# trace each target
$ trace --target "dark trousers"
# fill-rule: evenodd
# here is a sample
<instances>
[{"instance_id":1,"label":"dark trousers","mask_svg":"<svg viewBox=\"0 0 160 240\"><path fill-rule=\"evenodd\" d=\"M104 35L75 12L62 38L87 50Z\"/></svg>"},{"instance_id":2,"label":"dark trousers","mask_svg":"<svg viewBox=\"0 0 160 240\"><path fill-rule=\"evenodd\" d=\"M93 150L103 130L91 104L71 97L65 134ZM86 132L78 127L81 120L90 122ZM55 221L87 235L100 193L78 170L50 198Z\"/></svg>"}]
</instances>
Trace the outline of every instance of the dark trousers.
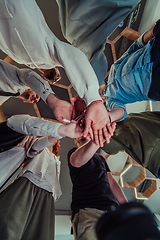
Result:
<instances>
[{"instance_id":1,"label":"dark trousers","mask_svg":"<svg viewBox=\"0 0 160 240\"><path fill-rule=\"evenodd\" d=\"M160 22L159 20L154 28L153 32L155 37L155 41L152 47L151 52L151 60L153 63L152 77L152 81L149 92L148 96L152 99L159 101L160 101Z\"/></svg>"},{"instance_id":2,"label":"dark trousers","mask_svg":"<svg viewBox=\"0 0 160 240\"><path fill-rule=\"evenodd\" d=\"M107 153L112 154L116 154L121 151L125 151L127 153L136 161L141 165L146 168L150 171L156 176L160 178L160 159L159 155L160 145L160 112L144 112L140 113L130 113L128 117L124 121L117 123L117 126L113 136L112 135L111 142L108 144L105 143L102 149Z\"/></svg>"},{"instance_id":3,"label":"dark trousers","mask_svg":"<svg viewBox=\"0 0 160 240\"><path fill-rule=\"evenodd\" d=\"M0 239L14 240L54 240L54 217L55 219L54 210L54 199L51 192L50 194L48 191L42 189L35 185L26 178L25 177L21 177L16 180L2 192L0 194Z\"/></svg>"},{"instance_id":4,"label":"dark trousers","mask_svg":"<svg viewBox=\"0 0 160 240\"><path fill-rule=\"evenodd\" d=\"M24 134L19 133L13 130L7 126L6 122L2 122L1 124L0 122L0 152L6 151L14 147L23 140L24 136L25 138Z\"/></svg>"}]
</instances>

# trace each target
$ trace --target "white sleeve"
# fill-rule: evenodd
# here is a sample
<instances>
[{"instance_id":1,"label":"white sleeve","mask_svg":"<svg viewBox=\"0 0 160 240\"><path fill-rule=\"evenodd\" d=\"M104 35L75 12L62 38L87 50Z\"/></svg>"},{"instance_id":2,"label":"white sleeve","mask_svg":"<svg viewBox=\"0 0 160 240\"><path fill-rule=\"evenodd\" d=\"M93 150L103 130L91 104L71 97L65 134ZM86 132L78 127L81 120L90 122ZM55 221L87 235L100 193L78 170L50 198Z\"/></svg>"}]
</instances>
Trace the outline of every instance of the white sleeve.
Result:
<instances>
[{"instance_id":1,"label":"white sleeve","mask_svg":"<svg viewBox=\"0 0 160 240\"><path fill-rule=\"evenodd\" d=\"M44 101L45 103L47 98L50 93L54 94L54 93L51 88L49 84L41 77L35 72L29 69L20 69L18 72L19 78L21 82L25 85L30 87L33 91L41 97Z\"/></svg>"},{"instance_id":2,"label":"white sleeve","mask_svg":"<svg viewBox=\"0 0 160 240\"><path fill-rule=\"evenodd\" d=\"M99 84L96 76L92 67L84 53L78 49L74 47L69 44L62 42L56 38L55 43L55 47L60 64L63 66L70 81L80 97L83 98L87 105L87 106L93 101L98 100L102 100L99 94Z\"/></svg>"},{"instance_id":3,"label":"white sleeve","mask_svg":"<svg viewBox=\"0 0 160 240\"><path fill-rule=\"evenodd\" d=\"M34 140L33 141L30 146L28 150L27 151L27 156L31 158L35 157L37 154L41 153L44 149L52 144L54 144L48 141L48 136L43 136L45 137L41 137ZM56 138L55 141L57 140Z\"/></svg>"},{"instance_id":4,"label":"white sleeve","mask_svg":"<svg viewBox=\"0 0 160 240\"><path fill-rule=\"evenodd\" d=\"M62 125L61 123L57 123L50 121L38 118L39 117L32 117L29 115L15 115L7 119L7 126L14 130L15 131L26 135L33 136L51 136L59 139L62 138L57 132L57 129Z\"/></svg>"}]
</instances>

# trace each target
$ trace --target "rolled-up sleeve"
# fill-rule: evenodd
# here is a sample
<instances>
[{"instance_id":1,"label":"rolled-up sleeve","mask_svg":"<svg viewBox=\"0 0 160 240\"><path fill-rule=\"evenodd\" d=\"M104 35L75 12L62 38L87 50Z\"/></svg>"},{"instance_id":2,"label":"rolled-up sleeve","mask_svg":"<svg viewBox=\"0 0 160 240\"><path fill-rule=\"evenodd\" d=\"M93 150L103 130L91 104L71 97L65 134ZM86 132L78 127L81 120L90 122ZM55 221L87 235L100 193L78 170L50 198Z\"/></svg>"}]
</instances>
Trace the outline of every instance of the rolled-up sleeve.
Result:
<instances>
[{"instance_id":1,"label":"rolled-up sleeve","mask_svg":"<svg viewBox=\"0 0 160 240\"><path fill-rule=\"evenodd\" d=\"M41 77L35 72L29 69L23 69L19 70L19 76L21 83L25 85L30 87L32 90L42 98L45 103L47 98L50 93L54 94L54 93L51 88L49 84Z\"/></svg>"},{"instance_id":2,"label":"rolled-up sleeve","mask_svg":"<svg viewBox=\"0 0 160 240\"><path fill-rule=\"evenodd\" d=\"M127 119L128 114L126 108L126 106L122 103L118 101L114 101L116 100L111 98L108 100L106 100L106 106L108 111L112 111L110 110L120 107L124 109L125 111L124 117L118 121L115 122L118 122L123 121L126 117Z\"/></svg>"}]
</instances>

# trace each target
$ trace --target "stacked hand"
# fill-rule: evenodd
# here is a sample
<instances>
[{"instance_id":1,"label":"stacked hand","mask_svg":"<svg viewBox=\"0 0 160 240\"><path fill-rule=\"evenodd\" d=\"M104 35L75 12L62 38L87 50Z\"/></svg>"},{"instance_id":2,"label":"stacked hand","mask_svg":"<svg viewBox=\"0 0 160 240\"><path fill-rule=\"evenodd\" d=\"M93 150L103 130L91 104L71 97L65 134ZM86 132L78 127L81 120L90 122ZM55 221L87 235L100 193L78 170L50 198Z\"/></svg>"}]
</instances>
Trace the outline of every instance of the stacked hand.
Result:
<instances>
[{"instance_id":1,"label":"stacked hand","mask_svg":"<svg viewBox=\"0 0 160 240\"><path fill-rule=\"evenodd\" d=\"M61 125L58 129L58 134L63 137L67 137L65 136L72 138L78 138L82 136L83 135L82 130L82 129L76 121L72 120L69 124L65 125Z\"/></svg>"},{"instance_id":2,"label":"stacked hand","mask_svg":"<svg viewBox=\"0 0 160 240\"><path fill-rule=\"evenodd\" d=\"M112 136L115 129L116 124L111 124L110 121L108 113L102 101L96 101L92 102L86 109L86 105L83 99L82 99L78 96L75 97L70 100L74 102L74 104L75 110L77 118L75 119L79 121L80 126L84 128L84 131L83 136L89 138L94 139L94 142L98 145L103 146L104 138L107 143L111 142L110 141L110 137Z\"/></svg>"},{"instance_id":3,"label":"stacked hand","mask_svg":"<svg viewBox=\"0 0 160 240\"><path fill-rule=\"evenodd\" d=\"M53 96L48 95L51 97L47 99L49 105L53 110L55 117L61 122L66 125L67 123L63 122L63 119L73 120L78 117L79 124L82 129L84 130L83 135L85 137L93 139L96 144L101 146L102 148L104 140L108 143L110 142L110 137L112 136L115 129L115 125L110 123L109 115L107 110L102 102L103 101L97 100L99 101L93 101L87 108L83 99L82 99L78 96L71 98L71 101L74 102L74 107L72 104L65 101L61 100L54 96Z\"/></svg>"}]
</instances>

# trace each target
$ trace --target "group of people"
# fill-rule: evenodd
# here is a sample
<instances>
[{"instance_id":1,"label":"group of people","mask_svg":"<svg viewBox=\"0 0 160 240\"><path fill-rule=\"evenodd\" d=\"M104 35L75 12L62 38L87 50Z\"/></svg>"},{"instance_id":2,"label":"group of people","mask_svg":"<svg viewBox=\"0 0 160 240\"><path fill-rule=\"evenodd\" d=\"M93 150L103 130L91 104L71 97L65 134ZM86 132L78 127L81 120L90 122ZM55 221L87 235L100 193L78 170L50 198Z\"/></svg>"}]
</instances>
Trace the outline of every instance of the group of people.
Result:
<instances>
[{"instance_id":1,"label":"group of people","mask_svg":"<svg viewBox=\"0 0 160 240\"><path fill-rule=\"evenodd\" d=\"M15 181L0 193L0 239L27 239L54 239L54 201L58 200L62 193L59 181L60 165L58 154L60 145L59 139L66 137L74 138L78 148L71 149L68 154L68 163L70 175L73 186L71 207L72 211L72 222L74 237L79 240L96 239L160 239L160 235L149 210L144 205L133 203L128 203L123 191L113 177L104 158L96 152L100 146L109 154L115 154L120 151L125 151L143 166L149 169L155 176L160 177L160 163L158 158L159 140L159 112L148 112L127 115L125 104L149 99L158 100L160 95L158 76L160 69L160 42L160 20L138 39L112 66L103 93L106 97L106 107L103 103L99 91L99 84L104 80L107 70L107 59L104 54L106 39L116 27L139 1L135 0L110 1L106 0L81 1L77 0L57 0L62 31L64 36L71 44L60 41L50 30L35 0L0 0L0 49L9 56L4 60L0 60L0 104L4 103L9 97L20 97L24 102L37 103L40 98L51 107L56 118L60 123L48 121L27 115L15 115L0 124L0 186L3 186L16 169L23 164L23 168ZM71 83L79 95L74 98L74 105L58 98L48 84L53 84L61 78L60 73L57 67L63 67ZM21 69L9 64L15 62L25 65L30 68ZM48 83L38 74L30 69L38 69L42 76L48 79ZM132 236L132 224L136 230ZM139 222L143 230L140 235Z\"/></svg>"}]
</instances>

